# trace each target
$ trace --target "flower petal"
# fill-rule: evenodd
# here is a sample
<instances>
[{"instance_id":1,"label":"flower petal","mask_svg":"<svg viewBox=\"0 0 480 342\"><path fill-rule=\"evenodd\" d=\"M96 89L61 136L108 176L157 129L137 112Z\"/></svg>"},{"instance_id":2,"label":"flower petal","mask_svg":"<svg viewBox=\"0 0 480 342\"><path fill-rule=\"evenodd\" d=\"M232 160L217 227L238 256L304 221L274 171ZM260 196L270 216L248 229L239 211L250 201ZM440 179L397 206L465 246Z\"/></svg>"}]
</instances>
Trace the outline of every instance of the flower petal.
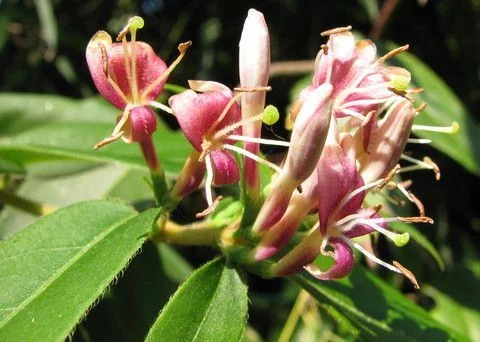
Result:
<instances>
[{"instance_id":1,"label":"flower petal","mask_svg":"<svg viewBox=\"0 0 480 342\"><path fill-rule=\"evenodd\" d=\"M238 183L240 179L239 171L237 163L234 157L230 153L223 151L214 151L210 153L212 158L214 173L214 178L213 183L216 185L224 185L229 184Z\"/></svg>"},{"instance_id":2,"label":"flower petal","mask_svg":"<svg viewBox=\"0 0 480 342\"><path fill-rule=\"evenodd\" d=\"M334 263L327 271L323 271L318 268L315 264L310 264L304 267L311 275L318 279L323 280L333 280L340 279L350 274L353 269L355 260L354 259L353 253L349 245L344 241L340 239L336 238L331 238L329 241L329 246L333 248L333 252L329 255L334 259Z\"/></svg>"}]
</instances>

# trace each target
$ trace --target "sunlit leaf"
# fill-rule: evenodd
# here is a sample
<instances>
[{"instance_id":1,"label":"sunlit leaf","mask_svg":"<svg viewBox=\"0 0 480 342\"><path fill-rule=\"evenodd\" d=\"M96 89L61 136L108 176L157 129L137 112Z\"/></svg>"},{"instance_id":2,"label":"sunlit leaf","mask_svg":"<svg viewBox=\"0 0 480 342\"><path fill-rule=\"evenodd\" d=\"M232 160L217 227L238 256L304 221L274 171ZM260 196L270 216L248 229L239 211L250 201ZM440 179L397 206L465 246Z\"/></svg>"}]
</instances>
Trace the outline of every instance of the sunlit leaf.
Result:
<instances>
[{"instance_id":1,"label":"sunlit leaf","mask_svg":"<svg viewBox=\"0 0 480 342\"><path fill-rule=\"evenodd\" d=\"M240 341L246 321L248 303L246 286L235 269L225 265L224 259L217 259L205 265L193 273L178 290L161 313L151 329L147 337L147 341Z\"/></svg>"},{"instance_id":2,"label":"sunlit leaf","mask_svg":"<svg viewBox=\"0 0 480 342\"><path fill-rule=\"evenodd\" d=\"M139 215L130 207L117 201L90 201L66 207L40 219L0 244L0 323L0 341L14 340L29 341L65 339L91 306L134 255L146 239L159 210L154 208Z\"/></svg>"}]
</instances>

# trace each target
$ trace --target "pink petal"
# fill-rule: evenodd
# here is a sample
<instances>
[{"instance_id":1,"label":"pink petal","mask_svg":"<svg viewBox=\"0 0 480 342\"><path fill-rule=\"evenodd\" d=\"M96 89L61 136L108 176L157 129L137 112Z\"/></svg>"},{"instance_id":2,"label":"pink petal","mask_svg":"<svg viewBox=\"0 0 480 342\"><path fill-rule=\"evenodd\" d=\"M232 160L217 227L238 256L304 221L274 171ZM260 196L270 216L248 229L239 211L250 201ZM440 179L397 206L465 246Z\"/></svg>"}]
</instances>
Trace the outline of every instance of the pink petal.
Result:
<instances>
[{"instance_id":1,"label":"pink petal","mask_svg":"<svg viewBox=\"0 0 480 342\"><path fill-rule=\"evenodd\" d=\"M231 98L231 93L229 97L222 92L217 91L198 94L191 90L187 90L182 93L169 98L169 104L175 115L183 132L192 145L199 151L203 151L201 145L205 136L220 115ZM238 104L234 103L223 120L215 127L214 132L228 125L240 120L240 109ZM240 127L232 132L232 134L239 134Z\"/></svg>"},{"instance_id":2,"label":"pink petal","mask_svg":"<svg viewBox=\"0 0 480 342\"><path fill-rule=\"evenodd\" d=\"M108 71L110 76L126 97L129 103L133 102L130 86L128 80L124 57L124 51L122 43L112 43L111 37L104 31L98 31L92 38L87 46L86 53L87 63L93 80L97 88L101 95L116 107L124 110L126 103L115 89L108 82L104 72L104 62L100 45L103 45L107 58ZM164 73L167 67L161 58L156 55L150 45L143 42L137 41L135 44L137 78L132 82L136 82L140 92L151 84ZM149 100L155 99L163 89L166 80L163 81L145 97ZM131 43L127 43L130 49Z\"/></svg>"},{"instance_id":3,"label":"pink petal","mask_svg":"<svg viewBox=\"0 0 480 342\"><path fill-rule=\"evenodd\" d=\"M333 251L331 256L334 260L334 264L326 271L322 271L314 264L307 265L305 268L311 275L318 279L323 280L333 280L340 279L350 274L353 269L355 260L354 259L353 253L349 245L344 241L340 239L336 238L331 238L329 241L329 246L333 247Z\"/></svg>"},{"instance_id":4,"label":"pink petal","mask_svg":"<svg viewBox=\"0 0 480 342\"><path fill-rule=\"evenodd\" d=\"M156 129L156 125L157 123L155 114L152 109L148 107L143 106L133 108L130 112L130 118L131 128L130 135L126 137L131 141L136 142L149 138L149 139Z\"/></svg>"},{"instance_id":5,"label":"pink petal","mask_svg":"<svg viewBox=\"0 0 480 342\"><path fill-rule=\"evenodd\" d=\"M238 183L240 179L239 171L237 163L234 157L230 153L223 151L214 151L210 153L212 159L214 172L214 179L213 181L215 185L224 185L229 184Z\"/></svg>"}]
</instances>

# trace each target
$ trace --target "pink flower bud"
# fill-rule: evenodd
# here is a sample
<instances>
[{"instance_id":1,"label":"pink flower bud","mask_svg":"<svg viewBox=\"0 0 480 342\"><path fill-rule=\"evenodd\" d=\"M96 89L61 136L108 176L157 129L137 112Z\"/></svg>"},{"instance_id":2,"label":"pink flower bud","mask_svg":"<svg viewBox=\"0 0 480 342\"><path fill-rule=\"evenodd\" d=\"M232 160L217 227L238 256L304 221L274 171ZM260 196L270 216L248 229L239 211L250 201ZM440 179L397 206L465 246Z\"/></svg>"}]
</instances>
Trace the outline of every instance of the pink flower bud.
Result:
<instances>
[{"instance_id":1,"label":"pink flower bud","mask_svg":"<svg viewBox=\"0 0 480 342\"><path fill-rule=\"evenodd\" d=\"M360 166L360 171L365 182L371 182L386 176L391 169L397 164L404 149L410 134L415 114L415 108L407 99L395 104L382 120L378 121L378 114L372 115L366 124L360 127L357 132L355 138L357 142L356 149Z\"/></svg>"},{"instance_id":2,"label":"pink flower bud","mask_svg":"<svg viewBox=\"0 0 480 342\"><path fill-rule=\"evenodd\" d=\"M252 230L257 231L270 228L274 224L284 215L293 192L301 183L307 179L314 170L322 152L323 147L327 134L331 116L331 104L330 97L332 89L331 85L326 83L312 91L308 96L298 115L293 128L290 146L282 172L278 176L274 181L271 192L267 198L258 215Z\"/></svg>"},{"instance_id":3,"label":"pink flower bud","mask_svg":"<svg viewBox=\"0 0 480 342\"><path fill-rule=\"evenodd\" d=\"M270 45L268 28L262 13L254 9L250 9L244 24L239 46L239 63L240 83L241 87L262 87L267 86L268 82L270 67ZM265 92L261 91L259 92L247 93L242 96L242 118L246 119L259 114L263 111L265 103ZM258 191L259 181L258 166L252 159L245 158L245 172L247 187L257 189ZM243 127L242 135L257 138L261 136L261 122L247 122ZM246 150L256 155L258 154L259 148L258 144L246 141L244 145Z\"/></svg>"}]
</instances>

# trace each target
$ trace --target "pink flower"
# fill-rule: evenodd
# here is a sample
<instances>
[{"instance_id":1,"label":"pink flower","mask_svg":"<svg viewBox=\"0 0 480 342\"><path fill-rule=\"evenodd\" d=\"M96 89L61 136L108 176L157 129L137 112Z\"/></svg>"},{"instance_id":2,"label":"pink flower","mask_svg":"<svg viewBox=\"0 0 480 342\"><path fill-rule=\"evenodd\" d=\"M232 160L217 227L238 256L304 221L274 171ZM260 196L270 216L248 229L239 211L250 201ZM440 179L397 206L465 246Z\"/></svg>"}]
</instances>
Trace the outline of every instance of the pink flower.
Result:
<instances>
[{"instance_id":1,"label":"pink flower","mask_svg":"<svg viewBox=\"0 0 480 342\"><path fill-rule=\"evenodd\" d=\"M175 66L179 63L190 43L190 42L179 45L180 55L174 63L168 68L161 58L155 54L151 46L146 43L136 40L136 31L144 26L144 21L139 17L132 17L117 38L118 43L113 43L109 34L104 31L98 31L89 42L86 51L87 63L94 83L101 95L114 106L123 111L117 120L117 124L110 136L95 145L96 149L121 138L127 143L140 142L147 162L152 169L156 169L158 165L151 140L151 136L156 129L156 115L149 106L157 107L168 110L166 107L154 101L162 91L168 76ZM126 34L130 34L131 41L127 43Z\"/></svg>"}]
</instances>

